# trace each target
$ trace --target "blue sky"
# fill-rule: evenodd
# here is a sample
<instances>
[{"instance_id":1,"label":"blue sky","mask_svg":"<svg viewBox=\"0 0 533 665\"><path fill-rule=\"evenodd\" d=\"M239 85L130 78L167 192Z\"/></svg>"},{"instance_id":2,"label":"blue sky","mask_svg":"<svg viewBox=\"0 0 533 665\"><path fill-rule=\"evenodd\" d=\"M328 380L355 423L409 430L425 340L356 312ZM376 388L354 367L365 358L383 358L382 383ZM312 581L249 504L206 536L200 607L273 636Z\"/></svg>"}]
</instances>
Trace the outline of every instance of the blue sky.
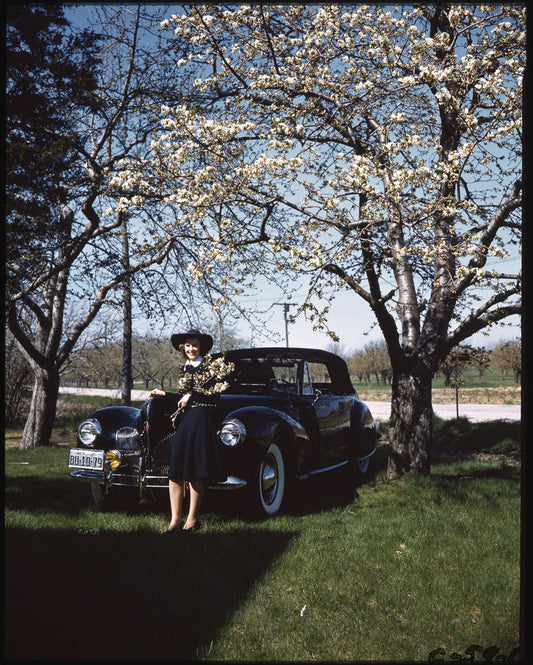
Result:
<instances>
[{"instance_id":1,"label":"blue sky","mask_svg":"<svg viewBox=\"0 0 533 665\"><path fill-rule=\"evenodd\" d=\"M361 298L351 291L345 290L338 292L332 304L327 324L340 336L340 345L344 351L360 349L370 341L382 339L381 331L377 325L375 317L368 306ZM290 298L274 287L263 282L258 286L257 293L246 300L264 309L273 306L267 327L278 336L275 340L268 336L261 340L254 336L254 345L264 345L268 342L285 345L284 307L273 303L291 303L290 312L294 314L297 308L293 305L300 305L306 293L303 287ZM301 346L315 348L325 348L333 342L326 333L313 331L313 324L301 316L295 323L288 326L289 342L290 346ZM520 317L515 316L507 318L506 323L513 325L504 327L496 325L486 331L488 335L481 332L473 336L467 343L476 346L492 347L499 342L514 339L521 335ZM521 261L520 257L510 257L504 260L507 272L518 272ZM249 342L249 327L238 323L237 327L245 339ZM487 262L489 267L502 264L502 259L492 259Z\"/></svg>"}]
</instances>

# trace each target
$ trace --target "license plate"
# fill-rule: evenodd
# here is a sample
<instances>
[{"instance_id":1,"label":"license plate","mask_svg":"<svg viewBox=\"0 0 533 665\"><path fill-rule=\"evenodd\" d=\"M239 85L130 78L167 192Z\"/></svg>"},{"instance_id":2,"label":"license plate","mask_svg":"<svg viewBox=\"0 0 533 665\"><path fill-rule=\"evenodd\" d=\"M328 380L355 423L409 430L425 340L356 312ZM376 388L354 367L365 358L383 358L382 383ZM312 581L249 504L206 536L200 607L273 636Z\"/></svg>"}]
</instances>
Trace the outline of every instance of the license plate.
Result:
<instances>
[{"instance_id":1,"label":"license plate","mask_svg":"<svg viewBox=\"0 0 533 665\"><path fill-rule=\"evenodd\" d=\"M104 469L104 450L98 450L90 451L82 449L70 449L69 456L69 467L102 470Z\"/></svg>"}]
</instances>

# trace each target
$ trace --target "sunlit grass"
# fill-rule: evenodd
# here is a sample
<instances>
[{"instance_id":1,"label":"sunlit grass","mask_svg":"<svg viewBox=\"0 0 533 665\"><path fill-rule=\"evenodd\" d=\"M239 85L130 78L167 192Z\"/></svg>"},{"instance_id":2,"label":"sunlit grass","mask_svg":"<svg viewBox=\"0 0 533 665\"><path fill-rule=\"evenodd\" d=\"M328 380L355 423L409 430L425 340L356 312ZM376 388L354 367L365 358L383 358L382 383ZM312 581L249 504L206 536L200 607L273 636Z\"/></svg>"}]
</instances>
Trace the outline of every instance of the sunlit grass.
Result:
<instances>
[{"instance_id":1,"label":"sunlit grass","mask_svg":"<svg viewBox=\"0 0 533 665\"><path fill-rule=\"evenodd\" d=\"M410 478L398 482L362 488L354 505L301 519L298 537L292 540L288 552L269 571L268 582L257 583L250 598L218 636L209 657L224 659L229 652L236 659L372 659L385 660L424 659L433 648L465 649L472 643L496 644L509 651L518 643L518 572L519 568L518 523L519 498L516 489L509 495L511 480L505 490L484 479L461 480L447 474L435 476L436 486L430 481Z\"/></svg>"},{"instance_id":2,"label":"sunlit grass","mask_svg":"<svg viewBox=\"0 0 533 665\"><path fill-rule=\"evenodd\" d=\"M387 483L381 471L354 492L343 473L305 483L284 514L259 523L246 517L239 494L207 496L203 518L204 530L192 536L160 536L169 519L166 497L102 514L93 509L88 488L69 479L66 448L28 450L6 449L6 650L11 657L40 659L119 658L237 660L425 660L435 648L464 654L469 645L496 646L506 655L519 643L520 469L503 458L437 459L428 478L409 476ZM508 437L516 449L515 433L501 429L490 445L498 447L498 437ZM457 423L453 436L476 436L465 424ZM22 639L31 625L33 640Z\"/></svg>"}]
</instances>

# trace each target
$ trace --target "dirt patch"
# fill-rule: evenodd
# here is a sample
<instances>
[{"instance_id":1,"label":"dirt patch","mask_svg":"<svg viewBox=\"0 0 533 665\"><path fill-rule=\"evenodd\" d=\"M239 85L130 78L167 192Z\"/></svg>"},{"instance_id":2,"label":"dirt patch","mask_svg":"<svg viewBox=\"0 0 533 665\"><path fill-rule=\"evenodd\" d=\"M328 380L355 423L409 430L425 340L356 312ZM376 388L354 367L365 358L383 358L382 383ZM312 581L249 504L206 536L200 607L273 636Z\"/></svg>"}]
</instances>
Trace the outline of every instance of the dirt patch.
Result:
<instances>
[{"instance_id":1,"label":"dirt patch","mask_svg":"<svg viewBox=\"0 0 533 665\"><path fill-rule=\"evenodd\" d=\"M517 405L521 405L521 388L518 386L508 386L499 388L460 388L459 393L459 404L494 404ZM359 398L365 401L385 401L390 402L391 398L391 388L375 389L366 389L360 386L358 389ZM455 389L451 388L434 388L432 391L432 399L434 404L455 404L456 398Z\"/></svg>"},{"instance_id":2,"label":"dirt patch","mask_svg":"<svg viewBox=\"0 0 533 665\"><path fill-rule=\"evenodd\" d=\"M507 454L501 453L492 453L483 451L481 452L473 453L468 456L469 458L478 460L483 462L496 460L506 464L511 467L516 468L520 467L521 465L520 453L516 452L511 452Z\"/></svg>"}]
</instances>

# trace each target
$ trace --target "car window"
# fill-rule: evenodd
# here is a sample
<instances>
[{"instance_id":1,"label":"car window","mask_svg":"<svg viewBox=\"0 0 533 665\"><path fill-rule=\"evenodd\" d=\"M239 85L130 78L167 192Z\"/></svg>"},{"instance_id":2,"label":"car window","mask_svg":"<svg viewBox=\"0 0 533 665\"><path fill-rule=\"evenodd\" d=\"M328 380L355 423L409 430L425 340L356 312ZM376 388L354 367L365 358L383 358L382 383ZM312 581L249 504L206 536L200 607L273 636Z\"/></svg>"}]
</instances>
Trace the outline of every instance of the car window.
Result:
<instances>
[{"instance_id":1,"label":"car window","mask_svg":"<svg viewBox=\"0 0 533 665\"><path fill-rule=\"evenodd\" d=\"M308 367L313 389L319 389L324 393L328 393L332 392L332 382L330 373L326 364L317 362L309 362Z\"/></svg>"},{"instance_id":2,"label":"car window","mask_svg":"<svg viewBox=\"0 0 533 665\"><path fill-rule=\"evenodd\" d=\"M236 368L232 381L231 391L241 394L251 393L258 394L296 394L298 385L297 378L298 362L294 360L279 358L241 358L236 361Z\"/></svg>"},{"instance_id":3,"label":"car window","mask_svg":"<svg viewBox=\"0 0 533 665\"><path fill-rule=\"evenodd\" d=\"M297 363L289 361L290 362L285 361L283 362L273 363L272 368L275 380L278 385L287 386L296 388L297 384Z\"/></svg>"}]
</instances>

